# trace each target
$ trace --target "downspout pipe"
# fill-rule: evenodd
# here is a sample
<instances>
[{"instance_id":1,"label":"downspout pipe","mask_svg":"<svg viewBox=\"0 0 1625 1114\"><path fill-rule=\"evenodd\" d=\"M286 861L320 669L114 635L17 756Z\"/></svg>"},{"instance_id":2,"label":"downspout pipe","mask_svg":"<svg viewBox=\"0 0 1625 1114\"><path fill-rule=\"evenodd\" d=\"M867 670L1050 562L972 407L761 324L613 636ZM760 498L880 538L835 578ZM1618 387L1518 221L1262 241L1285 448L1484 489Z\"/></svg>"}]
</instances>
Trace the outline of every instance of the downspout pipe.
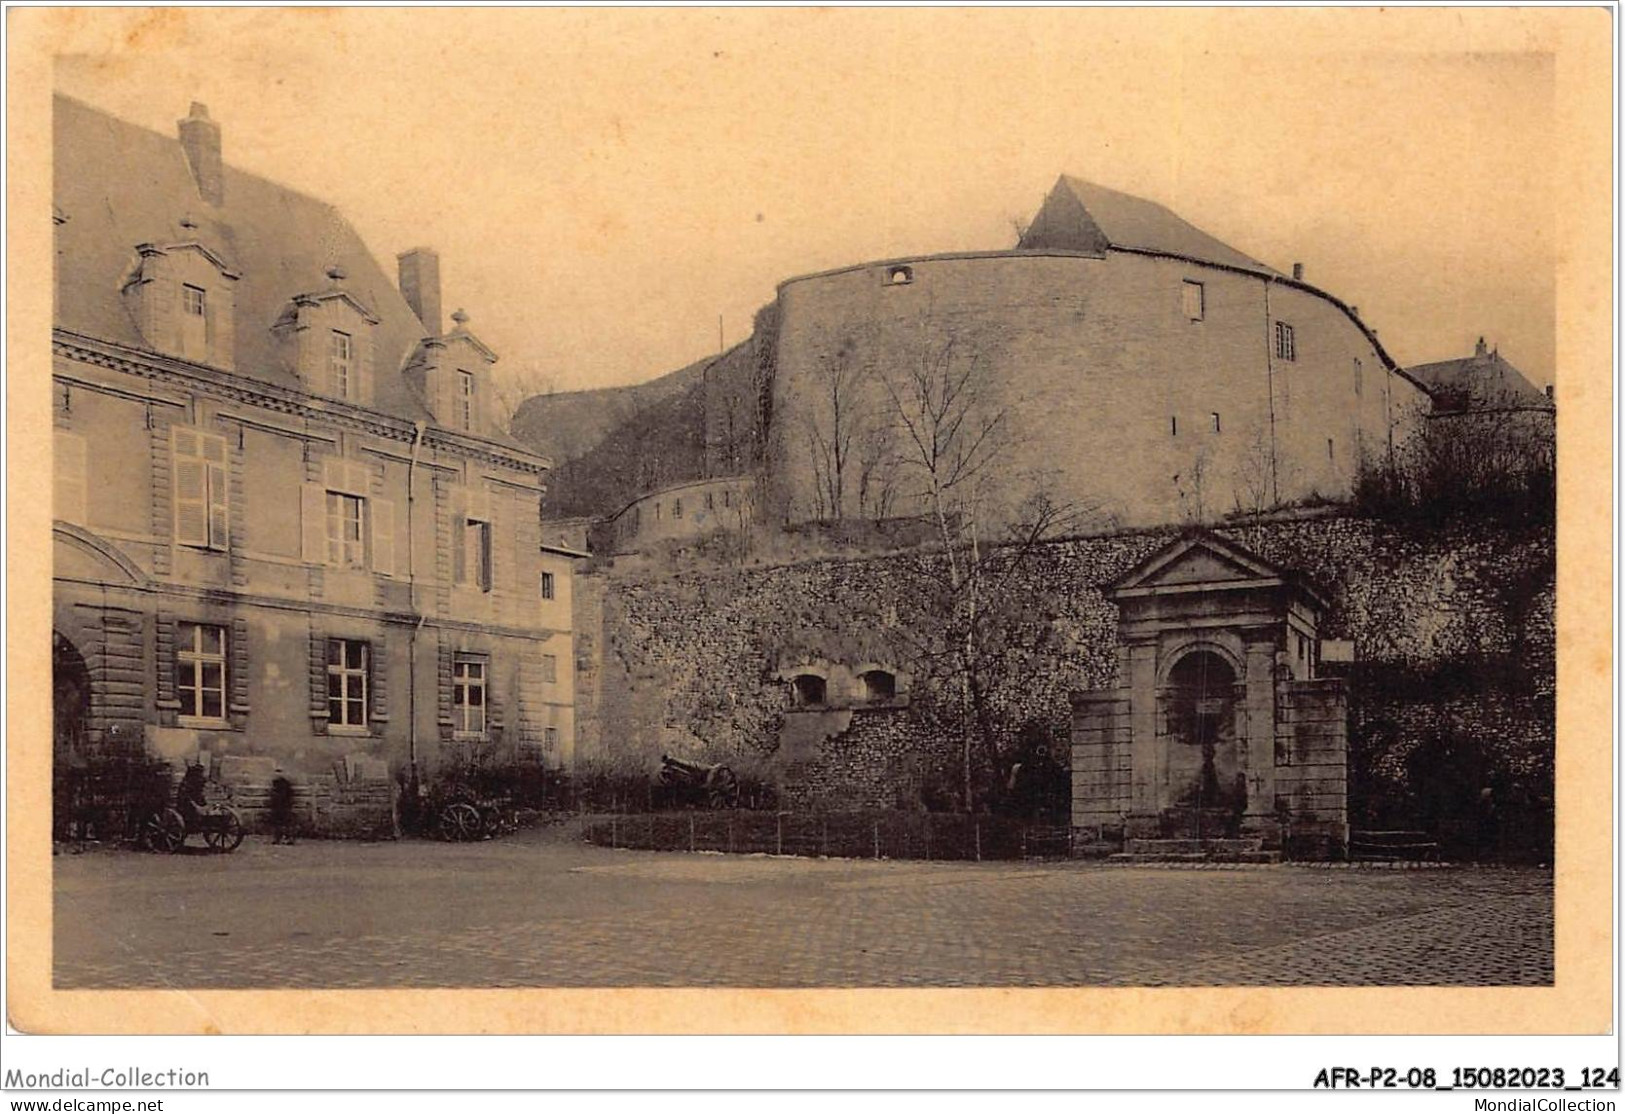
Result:
<instances>
[{"instance_id":1,"label":"downspout pipe","mask_svg":"<svg viewBox=\"0 0 1625 1114\"><path fill-rule=\"evenodd\" d=\"M407 574L410 607L418 617L409 637L409 665L408 670L409 716L408 724L409 768L408 790L411 794L415 808L419 791L419 776L417 758L418 715L417 706L416 642L426 617L418 606L415 575L415 531L414 527L415 477L427 423L419 420L415 425L409 464L407 492L407 525L408 547Z\"/></svg>"}]
</instances>

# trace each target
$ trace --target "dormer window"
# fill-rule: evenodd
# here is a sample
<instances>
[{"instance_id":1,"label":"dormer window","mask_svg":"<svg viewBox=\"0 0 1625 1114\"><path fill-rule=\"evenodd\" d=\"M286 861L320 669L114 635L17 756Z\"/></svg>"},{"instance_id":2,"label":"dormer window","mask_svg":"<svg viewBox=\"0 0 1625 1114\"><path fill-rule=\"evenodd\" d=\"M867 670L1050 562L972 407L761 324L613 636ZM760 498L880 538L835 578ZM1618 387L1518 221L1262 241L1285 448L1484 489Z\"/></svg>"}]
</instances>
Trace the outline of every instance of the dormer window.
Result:
<instances>
[{"instance_id":1,"label":"dormer window","mask_svg":"<svg viewBox=\"0 0 1625 1114\"><path fill-rule=\"evenodd\" d=\"M458 370L458 427L465 431L472 431L474 427L475 399L476 385L474 375L468 371Z\"/></svg>"},{"instance_id":2,"label":"dormer window","mask_svg":"<svg viewBox=\"0 0 1625 1114\"><path fill-rule=\"evenodd\" d=\"M334 329L330 334L328 360L330 392L337 397L346 399L351 398L354 384L353 373L354 346L352 335Z\"/></svg>"},{"instance_id":3,"label":"dormer window","mask_svg":"<svg viewBox=\"0 0 1625 1114\"><path fill-rule=\"evenodd\" d=\"M119 291L146 345L156 352L230 371L234 366L235 282L241 277L216 252L196 239L196 224L184 219L179 227L186 240L168 244L144 243L135 246L137 261L124 276Z\"/></svg>"},{"instance_id":4,"label":"dormer window","mask_svg":"<svg viewBox=\"0 0 1625 1114\"><path fill-rule=\"evenodd\" d=\"M184 283L181 287L181 355L189 360L208 361L207 297L205 289Z\"/></svg>"},{"instance_id":5,"label":"dormer window","mask_svg":"<svg viewBox=\"0 0 1625 1114\"><path fill-rule=\"evenodd\" d=\"M912 283L914 276L912 267L904 265L890 266L885 270L885 284L891 286L900 286Z\"/></svg>"}]
</instances>

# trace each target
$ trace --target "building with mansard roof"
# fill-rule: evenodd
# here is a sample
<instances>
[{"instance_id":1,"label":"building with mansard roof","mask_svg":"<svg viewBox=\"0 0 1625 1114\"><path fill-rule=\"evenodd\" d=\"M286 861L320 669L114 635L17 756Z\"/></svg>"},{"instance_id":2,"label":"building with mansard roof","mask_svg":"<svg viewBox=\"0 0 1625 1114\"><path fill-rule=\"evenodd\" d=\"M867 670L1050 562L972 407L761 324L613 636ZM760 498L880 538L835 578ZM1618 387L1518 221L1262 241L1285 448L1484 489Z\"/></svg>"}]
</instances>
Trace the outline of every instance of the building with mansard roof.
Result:
<instances>
[{"instance_id":1,"label":"building with mansard roof","mask_svg":"<svg viewBox=\"0 0 1625 1114\"><path fill-rule=\"evenodd\" d=\"M251 808L277 769L299 785L305 825L331 831L392 829L395 787L462 766L524 761L560 768L572 760L571 549L543 543L539 519L549 460L494 427L489 376L498 356L478 338L462 310L443 316L437 255L426 248L402 253L394 280L332 206L227 164L220 127L198 103L168 137L61 96L54 114L55 185L53 651L58 769L89 774L109 763L148 755L173 765L202 761ZM67 813L95 795L81 784L58 802Z\"/></svg>"}]
</instances>

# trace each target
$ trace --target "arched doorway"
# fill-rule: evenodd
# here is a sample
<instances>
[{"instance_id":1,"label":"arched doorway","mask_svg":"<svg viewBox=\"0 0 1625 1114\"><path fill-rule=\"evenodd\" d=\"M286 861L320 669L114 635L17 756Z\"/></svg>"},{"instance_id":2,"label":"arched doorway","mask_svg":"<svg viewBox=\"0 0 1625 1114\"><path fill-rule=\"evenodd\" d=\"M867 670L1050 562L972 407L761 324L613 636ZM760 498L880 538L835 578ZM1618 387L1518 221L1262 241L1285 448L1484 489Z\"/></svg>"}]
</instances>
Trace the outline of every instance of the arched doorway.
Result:
<instances>
[{"instance_id":1,"label":"arched doorway","mask_svg":"<svg viewBox=\"0 0 1625 1114\"><path fill-rule=\"evenodd\" d=\"M1167 721L1166 798L1170 805L1166 820L1179 831L1168 833L1201 838L1229 834L1238 827L1246 804L1245 778L1242 771L1236 729L1236 675L1227 660L1210 650L1196 650L1180 658L1169 671L1164 696Z\"/></svg>"},{"instance_id":2,"label":"arched doorway","mask_svg":"<svg viewBox=\"0 0 1625 1114\"><path fill-rule=\"evenodd\" d=\"M72 641L53 630L52 678L53 682L53 827L58 837L66 837L84 818L85 801L89 788L86 781L88 767L87 732L90 715L91 687L90 673L82 655Z\"/></svg>"}]
</instances>

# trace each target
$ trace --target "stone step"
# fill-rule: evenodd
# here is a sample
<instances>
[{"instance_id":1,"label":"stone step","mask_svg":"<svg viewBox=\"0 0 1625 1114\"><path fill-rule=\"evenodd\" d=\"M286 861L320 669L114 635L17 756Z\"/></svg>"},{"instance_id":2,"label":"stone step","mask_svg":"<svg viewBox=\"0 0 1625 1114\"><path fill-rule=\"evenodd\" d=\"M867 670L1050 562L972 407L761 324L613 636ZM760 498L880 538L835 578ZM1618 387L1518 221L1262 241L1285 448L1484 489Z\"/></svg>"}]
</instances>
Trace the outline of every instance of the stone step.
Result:
<instances>
[{"instance_id":1,"label":"stone step","mask_svg":"<svg viewBox=\"0 0 1625 1114\"><path fill-rule=\"evenodd\" d=\"M1125 841L1124 852L1134 854L1229 854L1262 850L1263 844L1262 837L1247 838L1227 838L1201 839L1189 838L1167 839L1130 838Z\"/></svg>"}]
</instances>

